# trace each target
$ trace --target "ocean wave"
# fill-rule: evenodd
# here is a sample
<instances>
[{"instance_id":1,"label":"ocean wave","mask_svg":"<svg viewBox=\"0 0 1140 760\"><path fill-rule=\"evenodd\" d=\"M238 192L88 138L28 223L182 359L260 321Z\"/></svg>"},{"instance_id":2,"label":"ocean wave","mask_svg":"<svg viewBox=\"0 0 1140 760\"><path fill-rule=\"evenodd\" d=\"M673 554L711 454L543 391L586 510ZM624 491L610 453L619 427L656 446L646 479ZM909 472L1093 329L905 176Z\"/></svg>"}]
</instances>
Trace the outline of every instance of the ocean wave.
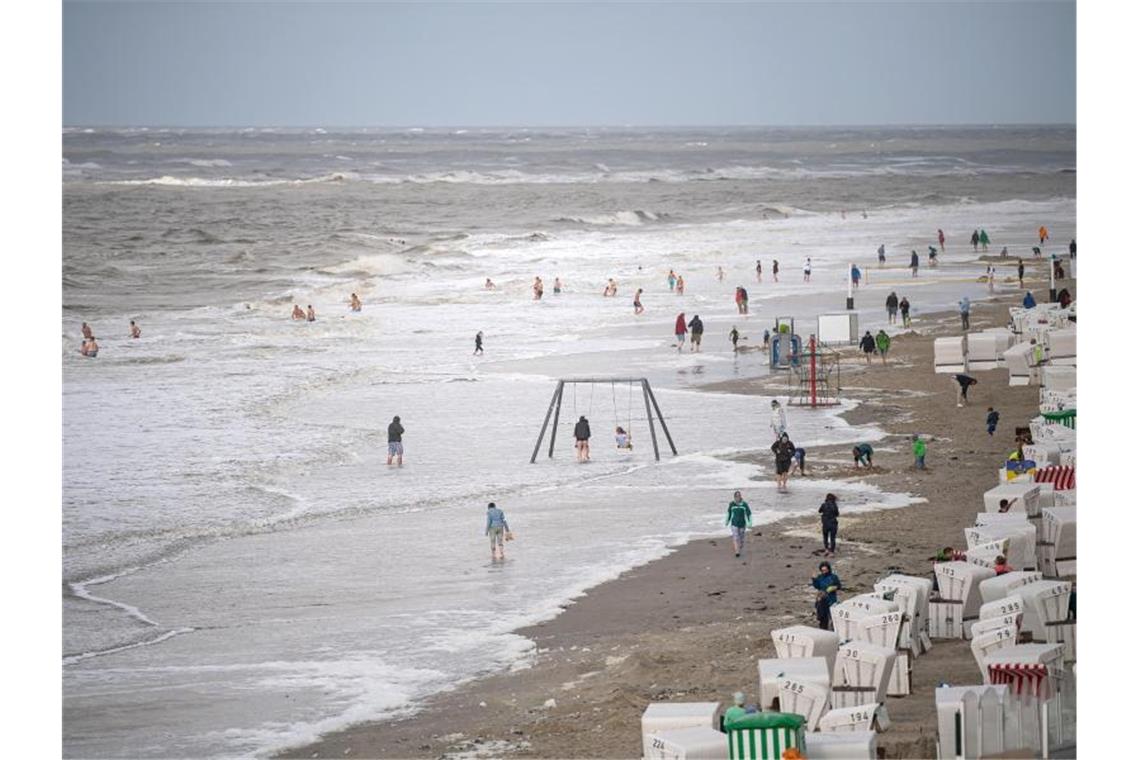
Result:
<instances>
[{"instance_id":1,"label":"ocean wave","mask_svg":"<svg viewBox=\"0 0 1140 760\"><path fill-rule=\"evenodd\" d=\"M302 179L255 179L184 177L165 175L155 178L106 181L100 184L128 186L143 186L148 185L202 188L256 188L348 182L359 181L360 177L353 172L333 172L328 174Z\"/></svg>"},{"instance_id":2,"label":"ocean wave","mask_svg":"<svg viewBox=\"0 0 1140 760\"><path fill-rule=\"evenodd\" d=\"M595 216L581 217L560 217L552 220L556 223L580 224L585 225L610 226L616 225L631 226L641 225L650 222L657 222L669 220L670 215L665 213L658 213L640 210L623 210L615 213Z\"/></svg>"}]
</instances>

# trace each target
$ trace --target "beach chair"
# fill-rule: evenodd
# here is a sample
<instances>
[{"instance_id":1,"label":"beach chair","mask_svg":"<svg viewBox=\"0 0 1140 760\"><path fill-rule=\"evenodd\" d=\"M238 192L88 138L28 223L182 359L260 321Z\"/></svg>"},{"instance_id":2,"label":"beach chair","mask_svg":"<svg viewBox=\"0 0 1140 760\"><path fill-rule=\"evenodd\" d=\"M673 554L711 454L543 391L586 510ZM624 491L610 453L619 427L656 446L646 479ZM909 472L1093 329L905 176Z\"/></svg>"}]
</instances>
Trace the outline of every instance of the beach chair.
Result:
<instances>
[{"instance_id":1,"label":"beach chair","mask_svg":"<svg viewBox=\"0 0 1140 760\"><path fill-rule=\"evenodd\" d=\"M1055 329L1047 331L1045 335L1045 343L1048 353L1049 364L1056 366L1061 365L1075 367L1077 354L1077 329L1070 328L1068 329Z\"/></svg>"},{"instance_id":2,"label":"beach chair","mask_svg":"<svg viewBox=\"0 0 1140 760\"><path fill-rule=\"evenodd\" d=\"M899 637L898 647L909 649L912 656L916 657L929 650L931 645L927 632L927 620L929 609L929 599L934 585L930 578L893 574L877 581L874 585L876 591L884 592L891 591L895 592L894 600L905 614Z\"/></svg>"},{"instance_id":3,"label":"beach chair","mask_svg":"<svg viewBox=\"0 0 1140 760\"><path fill-rule=\"evenodd\" d=\"M1012 566L1022 570L1035 570L1037 562L1036 547L1038 536L1037 521L1031 517L1025 522L1005 522L982 526L978 526L964 529L968 549L981 544L985 544L1007 538L1009 545L1006 556L1008 561Z\"/></svg>"},{"instance_id":4,"label":"beach chair","mask_svg":"<svg viewBox=\"0 0 1140 760\"><path fill-rule=\"evenodd\" d=\"M950 373L962 373L968 370L966 347L966 338L960 337L943 337L934 339L934 355L935 373L943 374Z\"/></svg>"},{"instance_id":5,"label":"beach chair","mask_svg":"<svg viewBox=\"0 0 1140 760\"><path fill-rule=\"evenodd\" d=\"M1009 348L1009 341L1000 333L981 332L968 334L966 342L966 360L970 371L983 371L997 369L1001 365L1003 352Z\"/></svg>"},{"instance_id":6,"label":"beach chair","mask_svg":"<svg viewBox=\"0 0 1140 760\"><path fill-rule=\"evenodd\" d=\"M875 731L846 731L809 733L805 734L806 756L812 760L877 760L877 735Z\"/></svg>"},{"instance_id":7,"label":"beach chair","mask_svg":"<svg viewBox=\"0 0 1140 760\"><path fill-rule=\"evenodd\" d=\"M1030 632L1035 643L1047 643L1046 627L1050 623L1060 623L1068 620L1069 600L1072 585L1069 581L1051 580L1040 580L1011 590L1010 595L1020 597L1024 602L1023 617L1023 629Z\"/></svg>"},{"instance_id":8,"label":"beach chair","mask_svg":"<svg viewBox=\"0 0 1140 760\"><path fill-rule=\"evenodd\" d=\"M899 611L899 604L893 600L889 601L869 594L862 594L849 598L831 607L832 625L841 642L859 638L859 623L863 618L873 615Z\"/></svg>"},{"instance_id":9,"label":"beach chair","mask_svg":"<svg viewBox=\"0 0 1140 760\"><path fill-rule=\"evenodd\" d=\"M1024 616L1025 604L1021 598L1017 596L1009 596L990 602L984 603L979 610L979 621L988 620L1013 615L1017 615Z\"/></svg>"},{"instance_id":10,"label":"beach chair","mask_svg":"<svg viewBox=\"0 0 1140 760\"><path fill-rule=\"evenodd\" d=\"M1041 369L1033 360L1034 348L1029 342L1022 342L1015 345L1003 352L1003 362L1008 373L1008 386L1023 386L1040 383Z\"/></svg>"},{"instance_id":11,"label":"beach chair","mask_svg":"<svg viewBox=\"0 0 1140 760\"><path fill-rule=\"evenodd\" d=\"M1040 565L1045 575L1054 578L1059 577L1058 564L1075 562L1077 546L1076 535L1076 507L1052 507L1043 509L1041 525L1042 540L1038 544Z\"/></svg>"},{"instance_id":12,"label":"beach chair","mask_svg":"<svg viewBox=\"0 0 1140 760\"><path fill-rule=\"evenodd\" d=\"M975 628L975 634L971 641L971 650L983 679L987 674L985 662L986 657L1002 649L1018 645L1018 629L1014 626L1004 626L986 630L979 633Z\"/></svg>"},{"instance_id":13,"label":"beach chair","mask_svg":"<svg viewBox=\"0 0 1140 760\"><path fill-rule=\"evenodd\" d=\"M1067 392L1076 390L1076 368L1071 366L1056 366L1055 358L1051 351L1050 362L1055 366L1049 366L1043 369L1042 376L1042 392ZM1050 340L1055 333L1050 336Z\"/></svg>"},{"instance_id":14,"label":"beach chair","mask_svg":"<svg viewBox=\"0 0 1140 760\"><path fill-rule=\"evenodd\" d=\"M993 570L962 561L937 563L933 569L938 581L939 595L930 601L930 638L963 638L968 635L968 630L963 625L978 617L978 609L981 603L979 588L981 581L995 575ZM988 530L991 528L975 528L967 530Z\"/></svg>"},{"instance_id":15,"label":"beach chair","mask_svg":"<svg viewBox=\"0 0 1140 760\"><path fill-rule=\"evenodd\" d=\"M942 758L969 758L994 757L1006 751L1020 747L1017 743L1012 744L1008 741L1011 737L1007 731L1007 715L1008 687L982 685L959 687L939 687L934 690L936 707L938 734L938 756Z\"/></svg>"},{"instance_id":16,"label":"beach chair","mask_svg":"<svg viewBox=\"0 0 1140 760\"><path fill-rule=\"evenodd\" d=\"M785 750L794 747L806 754L804 720L800 715L778 712L764 712L745 715L725 722L730 760L779 760Z\"/></svg>"},{"instance_id":17,"label":"beach chair","mask_svg":"<svg viewBox=\"0 0 1140 760\"><path fill-rule=\"evenodd\" d=\"M1020 632L1022 616L1020 612L1019 612L988 618L980 618L971 624L972 634L976 637L1001 628L1010 627L1014 629L1016 634Z\"/></svg>"},{"instance_id":18,"label":"beach chair","mask_svg":"<svg viewBox=\"0 0 1140 760\"><path fill-rule=\"evenodd\" d=\"M1011 571L1011 572L984 580L980 583L979 588L983 604L999 600L1012 595L1013 589L1032 583L1043 580L1043 573L1036 571Z\"/></svg>"},{"instance_id":19,"label":"beach chair","mask_svg":"<svg viewBox=\"0 0 1140 760\"><path fill-rule=\"evenodd\" d=\"M1005 538L977 545L967 550L965 554L968 563L993 570L996 566L996 557L1007 555L1009 550L1009 538Z\"/></svg>"},{"instance_id":20,"label":"beach chair","mask_svg":"<svg viewBox=\"0 0 1140 760\"><path fill-rule=\"evenodd\" d=\"M720 707L720 702L655 702L648 705L642 716L642 728L643 756L650 757L651 747L651 736L662 732L688 728L718 728Z\"/></svg>"},{"instance_id":21,"label":"beach chair","mask_svg":"<svg viewBox=\"0 0 1140 760\"><path fill-rule=\"evenodd\" d=\"M983 493L984 508L986 512L999 513L1001 500L1006 500L1010 501L1009 512L1023 512L1032 517L1039 514L1040 509L1038 499L1040 490L1036 483L1006 483L997 485Z\"/></svg>"},{"instance_id":22,"label":"beach chair","mask_svg":"<svg viewBox=\"0 0 1140 760\"><path fill-rule=\"evenodd\" d=\"M780 679L778 693L779 711L800 715L805 719L805 730L809 732L814 731L820 719L829 707L830 688L813 683L792 678Z\"/></svg>"},{"instance_id":23,"label":"beach chair","mask_svg":"<svg viewBox=\"0 0 1140 760\"><path fill-rule=\"evenodd\" d=\"M832 704L838 707L848 707L873 702L881 704L886 699L889 679L897 657L895 649L860 641L852 641L840 646L837 663L843 675L844 685L832 689Z\"/></svg>"},{"instance_id":24,"label":"beach chair","mask_svg":"<svg viewBox=\"0 0 1140 760\"><path fill-rule=\"evenodd\" d=\"M827 662L828 672L834 672L836 654L839 644L839 636L836 632L802 625L798 625L774 630L770 633L778 658L824 657Z\"/></svg>"},{"instance_id":25,"label":"beach chair","mask_svg":"<svg viewBox=\"0 0 1140 760\"><path fill-rule=\"evenodd\" d=\"M858 732L875 730L877 726L877 719L878 703L865 703L849 707L833 708L822 717L819 723L819 731L824 732L835 733Z\"/></svg>"},{"instance_id":26,"label":"beach chair","mask_svg":"<svg viewBox=\"0 0 1140 760\"><path fill-rule=\"evenodd\" d=\"M762 710L777 710L780 684L786 679L815 684L825 689L830 688L832 680L827 661L824 657L797 657L795 658L773 658L759 659L757 664L759 677L759 705Z\"/></svg>"},{"instance_id":27,"label":"beach chair","mask_svg":"<svg viewBox=\"0 0 1140 760\"><path fill-rule=\"evenodd\" d=\"M1055 644L1020 644L1015 646L1001 649L985 658L987 683L1007 686L1010 691L1010 700L1022 709L1013 711L1019 724L1017 740L1023 748L1039 751L1049 744L1049 714L1056 720L1069 714L1061 700L1054 699L1066 691L1062 646Z\"/></svg>"},{"instance_id":28,"label":"beach chair","mask_svg":"<svg viewBox=\"0 0 1140 760\"><path fill-rule=\"evenodd\" d=\"M729 760L729 748L725 734L715 729L703 726L669 730L651 734L649 738L649 746L644 755L647 760Z\"/></svg>"}]
</instances>

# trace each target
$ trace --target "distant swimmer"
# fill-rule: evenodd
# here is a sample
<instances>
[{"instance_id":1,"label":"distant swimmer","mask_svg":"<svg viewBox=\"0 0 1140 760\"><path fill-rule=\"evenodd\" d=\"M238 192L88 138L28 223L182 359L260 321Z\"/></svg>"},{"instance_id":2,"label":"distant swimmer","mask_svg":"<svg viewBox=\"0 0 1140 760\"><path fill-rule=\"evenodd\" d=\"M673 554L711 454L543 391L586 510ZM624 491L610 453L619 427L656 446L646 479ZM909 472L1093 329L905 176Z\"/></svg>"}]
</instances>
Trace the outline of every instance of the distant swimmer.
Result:
<instances>
[{"instance_id":1,"label":"distant swimmer","mask_svg":"<svg viewBox=\"0 0 1140 760\"><path fill-rule=\"evenodd\" d=\"M392 421L389 425L387 430L388 444L387 465L391 465L394 457L397 459L397 466L402 466L404 450L402 442L402 436L405 431L400 421L399 415L393 417Z\"/></svg>"},{"instance_id":2,"label":"distant swimmer","mask_svg":"<svg viewBox=\"0 0 1140 760\"><path fill-rule=\"evenodd\" d=\"M316 322L316 317L315 310L311 304L307 306L306 321L311 322Z\"/></svg>"},{"instance_id":3,"label":"distant swimmer","mask_svg":"<svg viewBox=\"0 0 1140 760\"><path fill-rule=\"evenodd\" d=\"M739 331L734 324L729 334L730 340L732 344L734 352L738 351L738 342L740 338Z\"/></svg>"},{"instance_id":4,"label":"distant swimmer","mask_svg":"<svg viewBox=\"0 0 1140 760\"><path fill-rule=\"evenodd\" d=\"M779 264L778 260L774 259L772 265L772 274L774 282L778 282Z\"/></svg>"},{"instance_id":5,"label":"distant swimmer","mask_svg":"<svg viewBox=\"0 0 1140 760\"><path fill-rule=\"evenodd\" d=\"M141 337L141 329L137 325L134 320L130 320L130 326L129 331L131 339L137 339Z\"/></svg>"},{"instance_id":6,"label":"distant swimmer","mask_svg":"<svg viewBox=\"0 0 1140 760\"><path fill-rule=\"evenodd\" d=\"M603 292L603 297L609 297L616 296L617 290L616 284L611 277L607 282Z\"/></svg>"},{"instance_id":7,"label":"distant swimmer","mask_svg":"<svg viewBox=\"0 0 1140 760\"><path fill-rule=\"evenodd\" d=\"M617 449L630 450L633 448L630 434L620 426L615 427L615 441Z\"/></svg>"},{"instance_id":8,"label":"distant swimmer","mask_svg":"<svg viewBox=\"0 0 1140 760\"><path fill-rule=\"evenodd\" d=\"M533 296L533 300L541 300L543 293L543 284L540 276L536 276L532 286Z\"/></svg>"},{"instance_id":9,"label":"distant swimmer","mask_svg":"<svg viewBox=\"0 0 1140 760\"><path fill-rule=\"evenodd\" d=\"M718 265L716 276L719 282L725 280L725 273L722 267Z\"/></svg>"},{"instance_id":10,"label":"distant swimmer","mask_svg":"<svg viewBox=\"0 0 1140 760\"><path fill-rule=\"evenodd\" d=\"M473 355L483 355L484 352L483 347L483 331L478 331L475 337L475 347Z\"/></svg>"},{"instance_id":11,"label":"distant swimmer","mask_svg":"<svg viewBox=\"0 0 1140 760\"><path fill-rule=\"evenodd\" d=\"M682 312L677 317L675 323L675 337L677 341L677 351L680 352L685 341L687 330L685 314Z\"/></svg>"},{"instance_id":12,"label":"distant swimmer","mask_svg":"<svg viewBox=\"0 0 1140 760\"><path fill-rule=\"evenodd\" d=\"M504 541L509 528L504 512L492 501L487 507L487 517L485 531L485 535L489 537L491 549L492 562L496 559L505 560ZM496 556L496 549L499 554Z\"/></svg>"},{"instance_id":13,"label":"distant swimmer","mask_svg":"<svg viewBox=\"0 0 1140 760\"><path fill-rule=\"evenodd\" d=\"M912 249L910 263L910 267L912 271L912 277L917 277L918 270L919 264L919 260L918 255L916 251Z\"/></svg>"},{"instance_id":14,"label":"distant swimmer","mask_svg":"<svg viewBox=\"0 0 1140 760\"><path fill-rule=\"evenodd\" d=\"M703 333L703 323L696 313L693 318L688 324L690 331L690 350L699 352Z\"/></svg>"},{"instance_id":15,"label":"distant swimmer","mask_svg":"<svg viewBox=\"0 0 1140 760\"><path fill-rule=\"evenodd\" d=\"M763 269L761 261L758 258L756 261L756 273L758 281L762 282L762 275Z\"/></svg>"},{"instance_id":16,"label":"distant swimmer","mask_svg":"<svg viewBox=\"0 0 1140 760\"><path fill-rule=\"evenodd\" d=\"M577 458L579 462L589 461L589 440L591 433L588 421L584 414L582 415L576 424L574 429L575 447L577 454Z\"/></svg>"},{"instance_id":17,"label":"distant swimmer","mask_svg":"<svg viewBox=\"0 0 1140 760\"><path fill-rule=\"evenodd\" d=\"M940 249L944 252L945 250L945 235L942 229L940 227L938 230L938 241Z\"/></svg>"},{"instance_id":18,"label":"distant swimmer","mask_svg":"<svg viewBox=\"0 0 1140 760\"><path fill-rule=\"evenodd\" d=\"M746 288L740 286L739 291L739 304L738 304L740 313L747 315L749 312L749 296Z\"/></svg>"},{"instance_id":19,"label":"distant swimmer","mask_svg":"<svg viewBox=\"0 0 1140 760\"><path fill-rule=\"evenodd\" d=\"M1000 254L1003 258L1008 256L1008 248L1007 246L1003 246L1003 247Z\"/></svg>"},{"instance_id":20,"label":"distant swimmer","mask_svg":"<svg viewBox=\"0 0 1140 760\"><path fill-rule=\"evenodd\" d=\"M678 275L676 283L676 292L679 296L684 294L685 283L682 276Z\"/></svg>"},{"instance_id":21,"label":"distant swimmer","mask_svg":"<svg viewBox=\"0 0 1140 760\"><path fill-rule=\"evenodd\" d=\"M1071 241L1069 245L1069 250L1070 260L1075 260L1077 253L1077 245L1074 237Z\"/></svg>"},{"instance_id":22,"label":"distant swimmer","mask_svg":"<svg viewBox=\"0 0 1140 760\"><path fill-rule=\"evenodd\" d=\"M809 256L805 261L803 267L803 282L810 282L811 274L811 260Z\"/></svg>"},{"instance_id":23,"label":"distant swimmer","mask_svg":"<svg viewBox=\"0 0 1140 760\"><path fill-rule=\"evenodd\" d=\"M670 291L673 291L675 288L677 277L674 271L670 269L668 277L668 284Z\"/></svg>"},{"instance_id":24,"label":"distant swimmer","mask_svg":"<svg viewBox=\"0 0 1140 760\"><path fill-rule=\"evenodd\" d=\"M734 298L739 314L745 314L746 310L744 300L744 288L737 286Z\"/></svg>"},{"instance_id":25,"label":"distant swimmer","mask_svg":"<svg viewBox=\"0 0 1140 760\"><path fill-rule=\"evenodd\" d=\"M80 353L84 356L91 358L97 357L99 347L93 334L91 337L85 339L80 349Z\"/></svg>"},{"instance_id":26,"label":"distant swimmer","mask_svg":"<svg viewBox=\"0 0 1140 760\"><path fill-rule=\"evenodd\" d=\"M93 338L93 332L91 327L86 322L82 322L81 331L83 338L89 340Z\"/></svg>"},{"instance_id":27,"label":"distant swimmer","mask_svg":"<svg viewBox=\"0 0 1140 760\"><path fill-rule=\"evenodd\" d=\"M292 313L291 318L296 321L304 321L306 317L305 313L298 304L295 304Z\"/></svg>"},{"instance_id":28,"label":"distant swimmer","mask_svg":"<svg viewBox=\"0 0 1140 760\"><path fill-rule=\"evenodd\" d=\"M562 293L562 283L559 277L556 277L554 283L553 291L556 295ZM615 295L616 293L616 287L615 289Z\"/></svg>"},{"instance_id":29,"label":"distant swimmer","mask_svg":"<svg viewBox=\"0 0 1140 760\"><path fill-rule=\"evenodd\" d=\"M879 264L882 265L886 263L886 258L885 245L881 244L877 249L878 259Z\"/></svg>"},{"instance_id":30,"label":"distant swimmer","mask_svg":"<svg viewBox=\"0 0 1140 760\"><path fill-rule=\"evenodd\" d=\"M641 302L641 295L643 290L639 287L635 294L633 302L634 310L635 315L639 315L644 312L644 308Z\"/></svg>"},{"instance_id":31,"label":"distant swimmer","mask_svg":"<svg viewBox=\"0 0 1140 760\"><path fill-rule=\"evenodd\" d=\"M351 311L356 312L360 312L362 309L362 304L356 293L352 293L350 299L350 307Z\"/></svg>"},{"instance_id":32,"label":"distant swimmer","mask_svg":"<svg viewBox=\"0 0 1140 760\"><path fill-rule=\"evenodd\" d=\"M770 345L771 335L770 331L765 328L762 339L763 348L768 349Z\"/></svg>"},{"instance_id":33,"label":"distant swimmer","mask_svg":"<svg viewBox=\"0 0 1140 760\"><path fill-rule=\"evenodd\" d=\"M489 277L485 279L484 290L495 290L496 286Z\"/></svg>"}]
</instances>

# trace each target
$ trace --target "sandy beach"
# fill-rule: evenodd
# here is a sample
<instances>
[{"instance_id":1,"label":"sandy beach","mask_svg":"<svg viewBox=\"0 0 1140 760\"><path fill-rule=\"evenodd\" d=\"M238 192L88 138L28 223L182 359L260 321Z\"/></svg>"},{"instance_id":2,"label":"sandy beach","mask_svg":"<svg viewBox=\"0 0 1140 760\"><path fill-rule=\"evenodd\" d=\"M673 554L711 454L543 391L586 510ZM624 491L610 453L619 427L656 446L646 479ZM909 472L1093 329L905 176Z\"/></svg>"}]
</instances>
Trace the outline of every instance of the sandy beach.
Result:
<instances>
[{"instance_id":1,"label":"sandy beach","mask_svg":"<svg viewBox=\"0 0 1140 760\"><path fill-rule=\"evenodd\" d=\"M817 520L800 518L759 526L752 531L743 563L733 559L729 537L693 541L665 557L591 590L552 621L519 631L537 644L531 667L466 683L429 701L421 711L406 719L356 726L281 755L285 757L485 757L515 754L530 757L637 757L640 753L639 717L650 700L726 701L739 689L755 699L757 658L775 656L768 632L792 624L814 625L810 579L822 554ZM924 576L930 572L929 557L942 545L964 546L962 528L970 524L1017 427L1037 413L1037 387L1009 387L1004 369L980 373L967 407L957 409L951 376L933 374L932 338L961 332L957 313L929 314L893 340L886 365L877 358L868 366L853 346L844 350L843 395L863 402L845 416L854 424L873 422L890 434L875 446L875 468L854 472L847 446L808 451L807 478L861 479L887 491L909 493L921 501L905 507L841 518L835 567L849 595L870 590L875 579L894 571ZM966 641L940 641L914 665L912 696L887 700L892 725L878 740L887 757L933 757L936 734L932 689L939 683L972 683L980 680ZM971 330L1004 325L1011 305L1021 301L1015 283L1006 283L992 301L974 304ZM765 394L787 386L783 376L710 385L705 390ZM909 447L913 432L928 439L927 470L915 471ZM1027 285L1045 295L1045 263L1027 261ZM1001 423L991 439L983 422L989 405L1001 412ZM1061 283L1075 292L1073 281Z\"/></svg>"}]
</instances>

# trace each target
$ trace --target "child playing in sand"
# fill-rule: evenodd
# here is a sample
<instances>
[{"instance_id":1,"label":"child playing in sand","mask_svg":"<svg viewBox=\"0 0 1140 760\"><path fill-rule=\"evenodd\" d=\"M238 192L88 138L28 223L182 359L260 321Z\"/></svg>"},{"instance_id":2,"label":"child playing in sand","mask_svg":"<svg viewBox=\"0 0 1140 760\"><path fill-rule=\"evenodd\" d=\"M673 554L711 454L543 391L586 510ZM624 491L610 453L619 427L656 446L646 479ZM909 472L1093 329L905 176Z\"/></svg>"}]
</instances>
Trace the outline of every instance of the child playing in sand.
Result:
<instances>
[{"instance_id":1,"label":"child playing in sand","mask_svg":"<svg viewBox=\"0 0 1140 760\"><path fill-rule=\"evenodd\" d=\"M825 556L833 556L836 550L836 537L838 526L839 510L836 496L832 493L828 493L818 511L820 515Z\"/></svg>"},{"instance_id":2,"label":"child playing in sand","mask_svg":"<svg viewBox=\"0 0 1140 760\"><path fill-rule=\"evenodd\" d=\"M806 453L805 449L801 447L796 447L792 458L798 467L801 476L805 475Z\"/></svg>"},{"instance_id":3,"label":"child playing in sand","mask_svg":"<svg viewBox=\"0 0 1140 760\"><path fill-rule=\"evenodd\" d=\"M819 574L811 579L811 584L817 591L817 596L815 607L819 628L826 630L830 628L831 618L830 607L838 602L837 591L842 588L840 578L833 572L829 562L825 561L819 564Z\"/></svg>"},{"instance_id":4,"label":"child playing in sand","mask_svg":"<svg viewBox=\"0 0 1140 760\"><path fill-rule=\"evenodd\" d=\"M992 437L996 429L999 419L999 414L993 407L989 407L987 411L986 422L987 433Z\"/></svg>"},{"instance_id":5,"label":"child playing in sand","mask_svg":"<svg viewBox=\"0 0 1140 760\"><path fill-rule=\"evenodd\" d=\"M725 522L725 526L731 526L732 539L736 558L739 558L743 549L748 529L752 527L752 515L748 504L743 499L740 491L735 491L732 501L728 505Z\"/></svg>"},{"instance_id":6,"label":"child playing in sand","mask_svg":"<svg viewBox=\"0 0 1140 760\"><path fill-rule=\"evenodd\" d=\"M854 461L854 465L857 470L861 466L867 468L872 468L872 463L873 449L868 443L857 443L852 450Z\"/></svg>"}]
</instances>

